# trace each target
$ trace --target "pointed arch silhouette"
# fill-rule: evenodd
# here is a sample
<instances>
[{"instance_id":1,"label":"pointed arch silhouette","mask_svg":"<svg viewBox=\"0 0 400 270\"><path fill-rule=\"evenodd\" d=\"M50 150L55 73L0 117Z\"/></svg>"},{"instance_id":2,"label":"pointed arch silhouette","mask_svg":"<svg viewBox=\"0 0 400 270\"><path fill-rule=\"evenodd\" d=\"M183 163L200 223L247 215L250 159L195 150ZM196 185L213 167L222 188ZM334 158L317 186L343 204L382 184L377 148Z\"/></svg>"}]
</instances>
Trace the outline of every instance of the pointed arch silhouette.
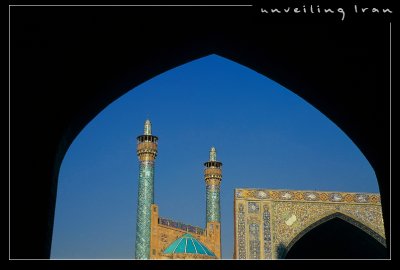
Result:
<instances>
[{"instance_id":1,"label":"pointed arch silhouette","mask_svg":"<svg viewBox=\"0 0 400 270\"><path fill-rule=\"evenodd\" d=\"M380 187L386 235L390 241L390 183L389 150L389 52L388 24L354 25L294 24L270 25L254 17L253 9L229 9L221 22L220 9L214 9L204 21L204 9L191 9L190 13L180 13L176 16L151 9L98 9L92 12L79 8L63 8L34 7L35 13L28 7L12 7L11 24L14 30L10 37L12 46L10 59L12 118L11 132L12 136L10 180L10 258L49 258L50 254L59 169L63 158L70 145L79 133L101 110L132 88L164 71L211 53L216 53L265 75L301 96L337 124L355 143L370 162L376 173ZM35 155L34 162L26 162L27 152ZM26 214L31 221L30 227L25 225ZM13 112L28 112L21 117ZM183 21L190 29L180 27ZM158 16L158 20L148 20L152 16ZM27 131L31 131L27 141ZM25 166L22 171L20 164Z\"/></svg>"},{"instance_id":2,"label":"pointed arch silhouette","mask_svg":"<svg viewBox=\"0 0 400 270\"><path fill-rule=\"evenodd\" d=\"M386 239L372 229L365 225L359 221L349 216L339 212L335 212L324 217L315 222L304 229L293 238L287 246L278 245L277 252L279 258L285 258L286 256L291 250L302 238L308 234L313 232L313 230L317 228L321 225L325 224L335 219L340 219L340 220L352 225L355 229L359 229L374 239L381 245L386 248ZM330 232L335 234L335 233L339 234L342 232L338 231L339 232ZM329 243L325 244L329 246Z\"/></svg>"}]
</instances>

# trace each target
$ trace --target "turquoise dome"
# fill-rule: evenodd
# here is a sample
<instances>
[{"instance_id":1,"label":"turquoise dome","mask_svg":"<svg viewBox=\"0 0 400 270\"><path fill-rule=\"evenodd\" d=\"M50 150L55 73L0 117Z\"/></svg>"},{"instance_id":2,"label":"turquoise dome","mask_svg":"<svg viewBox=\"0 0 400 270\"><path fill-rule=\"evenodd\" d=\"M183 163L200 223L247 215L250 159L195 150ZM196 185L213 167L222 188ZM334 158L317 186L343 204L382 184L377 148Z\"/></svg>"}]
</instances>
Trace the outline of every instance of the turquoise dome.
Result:
<instances>
[{"instance_id":1,"label":"turquoise dome","mask_svg":"<svg viewBox=\"0 0 400 270\"><path fill-rule=\"evenodd\" d=\"M165 249L164 254L198 254L216 257L214 253L211 251L203 244L195 238L191 235L191 234L187 233L181 237L176 240Z\"/></svg>"}]
</instances>

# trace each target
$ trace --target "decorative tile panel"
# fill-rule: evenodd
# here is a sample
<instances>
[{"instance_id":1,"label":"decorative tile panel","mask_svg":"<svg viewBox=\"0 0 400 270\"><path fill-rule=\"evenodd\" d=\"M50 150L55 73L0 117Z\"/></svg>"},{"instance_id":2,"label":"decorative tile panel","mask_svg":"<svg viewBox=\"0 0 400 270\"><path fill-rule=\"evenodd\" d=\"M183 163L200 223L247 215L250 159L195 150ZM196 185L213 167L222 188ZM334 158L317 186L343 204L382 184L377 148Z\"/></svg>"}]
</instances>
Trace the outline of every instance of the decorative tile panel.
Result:
<instances>
[{"instance_id":1,"label":"decorative tile panel","mask_svg":"<svg viewBox=\"0 0 400 270\"><path fill-rule=\"evenodd\" d=\"M246 236L245 227L245 215L244 206L243 204L239 204L238 218L238 258L241 259L246 259L246 241L245 234Z\"/></svg>"},{"instance_id":2,"label":"decorative tile panel","mask_svg":"<svg viewBox=\"0 0 400 270\"><path fill-rule=\"evenodd\" d=\"M284 258L286 253L295 242L310 230L332 218L340 218L352 224L373 237L384 246L386 245L385 234L379 193L362 193L315 191L252 189L236 189L235 194L237 217L237 233L236 237L238 248L238 258L262 258L269 259ZM263 199L260 198L260 190L268 195Z\"/></svg>"},{"instance_id":3,"label":"decorative tile panel","mask_svg":"<svg viewBox=\"0 0 400 270\"><path fill-rule=\"evenodd\" d=\"M249 246L250 258L253 259L260 259L260 239L259 234L260 236L260 228L259 224L255 223L250 223L249 226Z\"/></svg>"},{"instance_id":4,"label":"decorative tile panel","mask_svg":"<svg viewBox=\"0 0 400 270\"><path fill-rule=\"evenodd\" d=\"M220 222L220 186L218 185L207 185L206 188L206 216L207 222Z\"/></svg>"},{"instance_id":5,"label":"decorative tile panel","mask_svg":"<svg viewBox=\"0 0 400 270\"><path fill-rule=\"evenodd\" d=\"M264 205L263 218L263 230L264 250L264 258L266 259L270 259L272 258L271 241L271 236L270 217L270 213L268 207Z\"/></svg>"},{"instance_id":6,"label":"decorative tile panel","mask_svg":"<svg viewBox=\"0 0 400 270\"><path fill-rule=\"evenodd\" d=\"M151 205L154 199L154 161L142 161L140 162L139 189L138 196L137 219L136 226L135 259L149 259L150 253L151 220Z\"/></svg>"},{"instance_id":7,"label":"decorative tile panel","mask_svg":"<svg viewBox=\"0 0 400 270\"><path fill-rule=\"evenodd\" d=\"M259 213L260 205L258 202L248 202L248 213Z\"/></svg>"},{"instance_id":8,"label":"decorative tile panel","mask_svg":"<svg viewBox=\"0 0 400 270\"><path fill-rule=\"evenodd\" d=\"M345 203L355 203L376 204L380 204L380 198L379 194L367 193L336 192L307 191L278 190L260 189L235 189L235 197L238 199L243 199L268 200L275 201L279 200L290 201L300 201L317 202L321 202L328 201L326 202Z\"/></svg>"},{"instance_id":9,"label":"decorative tile panel","mask_svg":"<svg viewBox=\"0 0 400 270\"><path fill-rule=\"evenodd\" d=\"M174 221L170 219L162 218L160 217L158 221L160 225L162 225L179 229L189 232L197 234L203 235L205 231L205 229L198 227L190 225L180 222Z\"/></svg>"}]
</instances>

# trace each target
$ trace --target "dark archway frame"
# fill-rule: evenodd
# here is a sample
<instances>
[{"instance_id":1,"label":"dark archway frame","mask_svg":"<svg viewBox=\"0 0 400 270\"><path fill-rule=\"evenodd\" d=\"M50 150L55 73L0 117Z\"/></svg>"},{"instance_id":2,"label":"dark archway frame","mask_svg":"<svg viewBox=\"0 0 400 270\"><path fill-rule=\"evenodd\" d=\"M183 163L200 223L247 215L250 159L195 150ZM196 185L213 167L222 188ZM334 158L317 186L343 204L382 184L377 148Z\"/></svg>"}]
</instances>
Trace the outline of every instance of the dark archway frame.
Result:
<instances>
[{"instance_id":1,"label":"dark archway frame","mask_svg":"<svg viewBox=\"0 0 400 270\"><path fill-rule=\"evenodd\" d=\"M88 14L87 9L73 8L66 9L47 7L42 8L16 7L11 9L11 50L10 61L11 85L10 236L11 258L49 258L50 254L59 169L63 158L69 146L85 125L110 103L134 87L163 72L201 57L214 53L248 67L272 79L303 98L322 112L342 129L361 150L374 168L380 187L386 237L390 240L390 174L389 113L389 23L336 24L326 23L319 24L277 22L259 17L254 9L231 9L221 18L220 10L214 9L206 12L199 9L188 12L167 13L160 9L93 9ZM155 15L159 20L151 20Z\"/></svg>"}]
</instances>

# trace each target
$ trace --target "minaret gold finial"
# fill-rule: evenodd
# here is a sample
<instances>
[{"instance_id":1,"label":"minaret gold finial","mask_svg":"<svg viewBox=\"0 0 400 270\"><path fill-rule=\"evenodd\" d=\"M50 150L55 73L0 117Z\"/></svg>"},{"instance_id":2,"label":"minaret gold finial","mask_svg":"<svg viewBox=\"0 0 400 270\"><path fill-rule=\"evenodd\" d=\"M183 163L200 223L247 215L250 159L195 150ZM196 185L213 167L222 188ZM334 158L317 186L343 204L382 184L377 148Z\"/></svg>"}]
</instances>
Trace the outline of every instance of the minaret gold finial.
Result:
<instances>
[{"instance_id":1,"label":"minaret gold finial","mask_svg":"<svg viewBox=\"0 0 400 270\"><path fill-rule=\"evenodd\" d=\"M216 151L215 147L212 147L210 151L210 157L209 161L217 161L216 158Z\"/></svg>"},{"instance_id":2,"label":"minaret gold finial","mask_svg":"<svg viewBox=\"0 0 400 270\"><path fill-rule=\"evenodd\" d=\"M150 120L146 120L144 126L144 135L152 135L151 132L151 124Z\"/></svg>"}]
</instances>

